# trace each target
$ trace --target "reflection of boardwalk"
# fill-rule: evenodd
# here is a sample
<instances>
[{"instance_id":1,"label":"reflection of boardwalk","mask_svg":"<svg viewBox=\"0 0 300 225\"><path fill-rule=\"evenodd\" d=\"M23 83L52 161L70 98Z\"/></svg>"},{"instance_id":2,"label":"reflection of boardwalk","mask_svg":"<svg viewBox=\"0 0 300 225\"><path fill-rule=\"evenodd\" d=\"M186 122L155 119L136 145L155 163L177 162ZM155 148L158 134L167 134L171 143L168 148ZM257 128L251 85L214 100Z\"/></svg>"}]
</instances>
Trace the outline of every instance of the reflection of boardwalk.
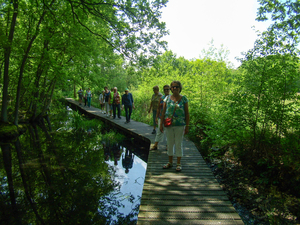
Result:
<instances>
[{"instance_id":1,"label":"reflection of boardwalk","mask_svg":"<svg viewBox=\"0 0 300 225\"><path fill-rule=\"evenodd\" d=\"M138 224L176 224L180 225L189 224L201 224L205 225L214 224L244 224L225 194L222 190L193 143L184 138L184 156L182 160L183 171L179 173L173 168L166 170L162 170L162 165L168 161L168 159L165 148L166 143L160 143L159 150L154 151L150 151L148 161L147 169L138 219ZM152 126L138 122L133 121L128 124L124 124L125 119L118 120L107 119L104 114L101 114L97 108L87 108L79 107L117 127L145 140L150 140L153 144L155 136L151 134L152 130ZM73 99L66 99L71 103L78 105Z\"/></svg>"}]
</instances>

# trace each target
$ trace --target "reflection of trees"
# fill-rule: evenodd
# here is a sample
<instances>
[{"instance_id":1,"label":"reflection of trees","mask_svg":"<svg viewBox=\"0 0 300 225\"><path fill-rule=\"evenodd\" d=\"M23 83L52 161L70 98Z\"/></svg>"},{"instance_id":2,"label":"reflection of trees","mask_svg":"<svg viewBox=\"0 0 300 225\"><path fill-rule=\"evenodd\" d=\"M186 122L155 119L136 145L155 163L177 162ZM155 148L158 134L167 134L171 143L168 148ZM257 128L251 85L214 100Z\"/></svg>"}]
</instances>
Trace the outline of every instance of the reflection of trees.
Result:
<instances>
[{"instance_id":1,"label":"reflection of trees","mask_svg":"<svg viewBox=\"0 0 300 225\"><path fill-rule=\"evenodd\" d=\"M0 160L0 224L106 224L111 220L115 224L135 224L133 220L137 218L139 204L134 204L141 200L137 198L132 195L125 195L117 191L118 184L113 180L116 175L114 166L110 167L105 162L106 154L112 161L119 160L124 148L128 155L135 155L145 157L144 152L130 141L126 143L123 136L114 131L101 134L99 123L94 121L85 122L79 114L70 125L58 132L56 126L52 123L53 132L50 130L51 126L48 122L41 121L37 124L27 125L27 132L12 142L1 145L3 160ZM129 215L123 215L118 208L125 207L123 200L131 202L134 206ZM87 135L85 127L93 127L91 134ZM59 126L66 126L65 120L60 120ZM74 122L79 129L69 129L75 127Z\"/></svg>"},{"instance_id":2,"label":"reflection of trees","mask_svg":"<svg viewBox=\"0 0 300 225\"><path fill-rule=\"evenodd\" d=\"M105 211L105 216L108 222L109 220L111 225L112 224L135 224L134 218L137 218L139 211L139 204L136 204L135 206L128 215L125 215L118 210L118 208L123 208L126 206L121 202L125 199L131 201L129 202L133 204L136 200L140 202L140 196L137 200L133 195L127 196L122 198L122 193L118 192L113 192L108 195L100 199L100 200L102 207L98 209L101 211Z\"/></svg>"},{"instance_id":3,"label":"reflection of trees","mask_svg":"<svg viewBox=\"0 0 300 225\"><path fill-rule=\"evenodd\" d=\"M83 132L79 135L75 135L71 132L63 132L49 133L45 124L36 124L28 126L28 131L13 143L3 144L1 146L4 161L0 165L1 184L0 190L1 202L0 223L11 224L104 224L106 219L98 209L102 207L98 200L104 195L113 190L114 184L108 171L108 165L104 162L103 151L94 148L97 144L97 131L88 136Z\"/></svg>"},{"instance_id":4,"label":"reflection of trees","mask_svg":"<svg viewBox=\"0 0 300 225\"><path fill-rule=\"evenodd\" d=\"M105 216L110 223L108 224L136 224L136 220L138 215L139 210L140 196L136 197L130 193L123 194L117 187L114 191L103 197L100 200L102 207L98 210L103 212ZM115 166L117 164L115 162L120 160L120 153L122 153L122 166L125 170L125 171L133 167L134 157L136 154L139 158L141 156L145 158L145 154L142 150L142 146L136 145L129 141L129 142L125 140L118 143L108 137L103 141L104 157L106 161L110 160L112 163L113 161ZM130 213L125 215L124 213L120 212L122 208L128 207L128 202L131 203L132 208ZM118 177L117 173L116 167L112 166L111 173ZM134 182L140 185L143 185L143 182L139 183L137 178Z\"/></svg>"}]
</instances>

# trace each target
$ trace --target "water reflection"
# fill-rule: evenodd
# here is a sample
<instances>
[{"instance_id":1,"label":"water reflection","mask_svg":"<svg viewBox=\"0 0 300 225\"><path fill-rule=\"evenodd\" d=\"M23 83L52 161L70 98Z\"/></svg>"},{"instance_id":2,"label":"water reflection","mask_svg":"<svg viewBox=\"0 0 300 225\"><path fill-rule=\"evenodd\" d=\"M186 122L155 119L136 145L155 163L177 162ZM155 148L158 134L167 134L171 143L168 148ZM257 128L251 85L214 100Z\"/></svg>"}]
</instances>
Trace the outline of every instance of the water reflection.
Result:
<instances>
[{"instance_id":1,"label":"water reflection","mask_svg":"<svg viewBox=\"0 0 300 225\"><path fill-rule=\"evenodd\" d=\"M131 169L133 167L134 155L132 151L127 149L126 148L125 154L122 154L122 165L124 169L125 167L125 172L126 174L130 171L128 170Z\"/></svg>"},{"instance_id":2,"label":"water reflection","mask_svg":"<svg viewBox=\"0 0 300 225\"><path fill-rule=\"evenodd\" d=\"M110 224L133 224L137 221L138 211L142 193L147 163L142 159L145 155L143 149L131 146L128 142L126 147L119 144L114 144L110 145L104 142L104 155L106 163L113 169L111 171L114 175L114 181L120 184L111 193L100 200L104 205L106 207L99 209L104 212Z\"/></svg>"},{"instance_id":3,"label":"water reflection","mask_svg":"<svg viewBox=\"0 0 300 225\"><path fill-rule=\"evenodd\" d=\"M134 224L137 218L139 204L143 186L146 166L145 158L147 157L140 146L134 146L130 140L119 143L108 143L107 139L103 139L103 134L97 121L86 122L77 116L70 126L77 129L59 129L61 125L67 124L65 119L59 118L58 126L53 125L54 131L50 131L43 123L39 124L28 125L27 131L15 142L5 146L8 157L0 162L0 224ZM82 122L88 128L80 129ZM0 146L3 154L4 148ZM67 118L65 114L62 118Z\"/></svg>"}]
</instances>

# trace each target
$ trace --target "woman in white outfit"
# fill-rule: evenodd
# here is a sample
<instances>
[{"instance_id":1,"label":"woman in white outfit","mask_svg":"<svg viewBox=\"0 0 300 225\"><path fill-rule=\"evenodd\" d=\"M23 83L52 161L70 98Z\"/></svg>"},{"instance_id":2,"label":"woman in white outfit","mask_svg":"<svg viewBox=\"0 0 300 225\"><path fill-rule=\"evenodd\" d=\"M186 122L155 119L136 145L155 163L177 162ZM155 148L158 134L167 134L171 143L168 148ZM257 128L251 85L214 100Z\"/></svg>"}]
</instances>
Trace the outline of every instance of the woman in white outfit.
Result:
<instances>
[{"instance_id":1,"label":"woman in white outfit","mask_svg":"<svg viewBox=\"0 0 300 225\"><path fill-rule=\"evenodd\" d=\"M163 109L164 99L169 95L170 91L170 87L169 85L165 85L163 88L164 94L160 99L160 102L158 106L156 117L156 124L158 124L158 130L156 134L155 141L154 145L149 149L152 150L157 150L158 148L158 143L163 141L164 137L166 136L165 133L167 132L164 132L164 133L160 131L160 122L162 114Z\"/></svg>"},{"instance_id":2,"label":"woman in white outfit","mask_svg":"<svg viewBox=\"0 0 300 225\"><path fill-rule=\"evenodd\" d=\"M160 127L161 132L163 132L164 119L169 118L173 118L171 126L165 127L167 139L167 151L169 158L169 162L162 167L165 169L171 168L173 165L173 156L177 157L177 161L176 170L178 172L182 170L181 161L183 154L182 142L183 140L183 135L188 133L189 129L189 120L190 120L189 116L188 101L187 97L180 94L182 90L182 86L180 81L173 81L170 86L171 86L172 95L164 99L164 105L163 110ZM174 155L173 147L174 147L175 153Z\"/></svg>"},{"instance_id":3,"label":"woman in white outfit","mask_svg":"<svg viewBox=\"0 0 300 225\"><path fill-rule=\"evenodd\" d=\"M104 109L105 99L104 94L105 96L105 91L103 90L99 97L100 109L102 113L104 113Z\"/></svg>"}]
</instances>

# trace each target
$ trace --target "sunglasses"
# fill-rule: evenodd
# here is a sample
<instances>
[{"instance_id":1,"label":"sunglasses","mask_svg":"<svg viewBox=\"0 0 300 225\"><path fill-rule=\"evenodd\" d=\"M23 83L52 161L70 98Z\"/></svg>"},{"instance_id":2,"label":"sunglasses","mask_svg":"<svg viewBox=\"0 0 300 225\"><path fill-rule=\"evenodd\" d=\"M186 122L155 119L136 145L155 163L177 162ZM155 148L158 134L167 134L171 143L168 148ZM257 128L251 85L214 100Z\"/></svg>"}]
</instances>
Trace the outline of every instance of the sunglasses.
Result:
<instances>
[{"instance_id":1,"label":"sunglasses","mask_svg":"<svg viewBox=\"0 0 300 225\"><path fill-rule=\"evenodd\" d=\"M171 86L171 88L173 88L174 90L174 88L178 89L180 87L178 86Z\"/></svg>"},{"instance_id":2,"label":"sunglasses","mask_svg":"<svg viewBox=\"0 0 300 225\"><path fill-rule=\"evenodd\" d=\"M171 89L164 89L164 91L169 91Z\"/></svg>"}]
</instances>

